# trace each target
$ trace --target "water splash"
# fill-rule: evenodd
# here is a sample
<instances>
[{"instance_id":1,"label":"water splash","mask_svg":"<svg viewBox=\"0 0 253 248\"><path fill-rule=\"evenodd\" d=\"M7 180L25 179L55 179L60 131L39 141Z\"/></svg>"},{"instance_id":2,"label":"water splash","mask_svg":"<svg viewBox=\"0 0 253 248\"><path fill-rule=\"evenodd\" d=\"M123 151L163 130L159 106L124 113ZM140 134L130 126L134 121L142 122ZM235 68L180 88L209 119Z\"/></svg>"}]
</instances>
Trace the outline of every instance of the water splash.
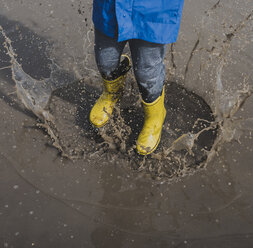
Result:
<instances>
[{"instance_id":1,"label":"water splash","mask_svg":"<svg viewBox=\"0 0 253 248\"><path fill-rule=\"evenodd\" d=\"M211 120L205 120L198 119L193 125L191 130L180 132L176 134L169 128L166 129L170 135L170 140L162 150L151 155L151 159L142 158L142 159L137 158L134 152L135 145L128 146L128 137L132 135L131 124L125 122L120 110L116 108L117 119L111 119L110 125L100 130L99 133L104 140L98 144L95 144L96 147L90 157L99 150L106 153L108 150L116 152L117 156L123 156L126 161L135 162L139 171L144 170L152 173L157 178L168 177L172 177L176 175L185 175L192 169L188 167L198 161L198 168L206 166L206 161L209 161L218 148L224 142L229 142L235 139L239 140L240 133L236 131L242 121L235 120L234 116L244 103L252 94L252 88L246 84L243 89L232 92L228 91L224 85L223 78L224 69L227 64L227 60L233 39L246 25L252 19L252 12L240 22L226 38L222 41L220 46L209 51L205 64L200 66L200 79L206 65L207 71L209 66L208 63L214 65L216 79L213 85L214 104L213 107L215 119ZM53 145L61 151L62 155L73 159L84 157L84 151L88 151L81 142L78 137L80 133L70 134L79 142L70 145L59 133L59 122L56 123L55 116L56 113L49 109L52 95L55 90L61 88L74 81L75 77L63 72L63 70L52 60L50 77L39 81L33 78L23 71L22 65L17 60L17 55L14 51L11 40L7 37L2 27L0 27L0 31L5 40L4 45L10 58L12 78L16 84L16 92L18 96L27 109L31 110L42 121L39 125L45 128L54 141ZM199 34L186 65L184 72L184 81L186 86L190 78L189 74L191 71L191 63L199 53L207 50L203 49L203 36L200 32ZM209 149L198 145L200 137L207 132L211 132L215 137L217 129L219 131L218 136L213 146ZM179 67L176 62L179 53L176 48L172 45L173 55L172 60L175 76ZM206 23L206 20L214 11L220 3L220 0L216 7L214 7L207 14L203 20L203 29ZM83 45L92 44L90 39L91 31L88 31L88 36ZM72 106L70 106L70 114L74 115ZM84 63L87 64L88 58L88 54L85 58ZM201 150L200 158L196 155L199 151L196 150ZM91 73L97 74L92 68ZM84 104L81 100L80 105ZM211 23L209 19L208 25Z\"/></svg>"},{"instance_id":2,"label":"water splash","mask_svg":"<svg viewBox=\"0 0 253 248\"><path fill-rule=\"evenodd\" d=\"M17 95L27 109L31 111L38 117L43 120L52 121L53 119L52 115L46 110L48 104L52 93L52 88L50 79L46 79L41 81L39 81L31 77L23 71L21 64L18 63L17 59L17 55L14 51L11 40L7 37L2 27L0 25L0 32L3 36L5 40L3 44L10 58L10 63L11 63L10 67L12 72L12 78L16 85L16 91Z\"/></svg>"},{"instance_id":3,"label":"water splash","mask_svg":"<svg viewBox=\"0 0 253 248\"><path fill-rule=\"evenodd\" d=\"M75 76L64 71L52 60L50 77L42 80L37 80L26 73L24 71L21 64L17 60L17 55L13 49L12 42L5 32L1 25L0 28L0 32L4 39L3 45L6 50L6 54L9 55L10 61L10 66L5 67L0 69L11 68L12 78L15 83L16 93L18 97L27 109L33 112L33 114L39 118L41 123L36 124L40 127L43 127L48 133L53 140L53 144L62 154L64 156L68 157L65 153L57 134L55 131L55 120L53 116L50 112L48 108L50 101L52 95L55 90L66 85L71 82L75 81Z\"/></svg>"}]
</instances>

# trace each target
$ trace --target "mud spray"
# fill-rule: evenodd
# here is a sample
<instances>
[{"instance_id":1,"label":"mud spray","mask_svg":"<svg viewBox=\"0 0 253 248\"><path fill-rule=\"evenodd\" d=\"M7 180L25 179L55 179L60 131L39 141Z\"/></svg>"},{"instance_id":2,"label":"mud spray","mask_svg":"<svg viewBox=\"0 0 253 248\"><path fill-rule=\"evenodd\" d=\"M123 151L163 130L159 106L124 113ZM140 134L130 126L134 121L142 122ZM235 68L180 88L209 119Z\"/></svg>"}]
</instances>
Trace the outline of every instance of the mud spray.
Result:
<instances>
[{"instance_id":1,"label":"mud spray","mask_svg":"<svg viewBox=\"0 0 253 248\"><path fill-rule=\"evenodd\" d=\"M60 151L61 156L74 160L78 159L85 160L87 164L96 157L107 162L116 161L127 170L133 169L139 171L140 177L147 177L161 182L174 180L192 173L201 168L205 168L214 155L220 148L224 142L230 142L234 139L239 141L241 133L237 131L244 121L252 123L252 119L242 120L235 117L236 112L241 108L244 103L252 94L252 87L249 83L250 76L246 74L236 89L227 86L222 77L224 72L233 60L231 51L231 47L242 40L243 30L248 29L252 20L252 12L245 17L242 21L234 25L229 26L229 32L223 32L219 37L219 32L208 36L204 34L210 25L218 30L224 31L227 27L221 28L216 25L224 25L214 18L215 11L219 11L219 2L206 12L205 16L201 21L202 26L188 60L183 70L178 64L184 55L177 51L177 45L171 45L170 54L171 60L167 62L170 78L176 80L166 82L166 108L168 112L164 127L160 146L152 155L145 157L137 155L135 151L135 141L141 129L143 121L143 116L140 98L133 77L129 77L127 87L121 103L116 106L114 115L106 126L100 129L94 129L88 121L89 112L100 92L92 86L93 82L73 76L66 76L63 69L51 59L51 77L41 80L37 80L29 75L24 71L10 40L1 26L0 32L4 40L3 45L8 56L10 65L1 69L10 68L16 89L16 94L26 108L34 113L39 118L37 126L46 130L52 140L52 145ZM194 79L190 84L187 78L195 78L190 73L196 73L195 80L208 82L212 90L207 90L204 99L195 93ZM199 68L197 74L191 66L194 59L199 61ZM243 41L249 41L248 32L247 31ZM244 47L241 43L240 49L243 50L246 46L246 42ZM186 89L180 85L190 86Z\"/></svg>"}]
</instances>

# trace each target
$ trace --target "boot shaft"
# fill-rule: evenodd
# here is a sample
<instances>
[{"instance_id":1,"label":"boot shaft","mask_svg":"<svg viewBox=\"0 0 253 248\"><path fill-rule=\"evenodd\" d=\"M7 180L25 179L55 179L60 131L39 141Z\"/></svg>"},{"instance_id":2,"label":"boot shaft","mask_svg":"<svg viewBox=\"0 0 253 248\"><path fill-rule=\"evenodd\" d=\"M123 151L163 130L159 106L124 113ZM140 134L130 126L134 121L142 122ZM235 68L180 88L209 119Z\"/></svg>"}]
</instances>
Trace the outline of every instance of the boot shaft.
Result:
<instances>
[{"instance_id":1,"label":"boot shaft","mask_svg":"<svg viewBox=\"0 0 253 248\"><path fill-rule=\"evenodd\" d=\"M123 91L125 83L126 76L127 72L131 69L131 64L129 56L128 56L124 54L124 55L121 56L124 58L120 63L117 69L111 73L111 75L106 77L102 75L104 87L105 92L111 94L115 94L119 93L119 95L121 95Z\"/></svg>"},{"instance_id":2,"label":"boot shaft","mask_svg":"<svg viewBox=\"0 0 253 248\"><path fill-rule=\"evenodd\" d=\"M154 116L160 117L158 116L162 116L162 119L165 112L164 102L165 92L165 87L163 87L163 90L161 96L158 97L155 101L151 103L147 103L142 100L143 107L144 111L144 116L145 120L148 119L156 117Z\"/></svg>"},{"instance_id":3,"label":"boot shaft","mask_svg":"<svg viewBox=\"0 0 253 248\"><path fill-rule=\"evenodd\" d=\"M121 94L124 88L125 83L126 75L123 75L121 76L116 79L112 81L111 81L104 79L103 78L104 91L107 93L111 94L115 94L119 93Z\"/></svg>"}]
</instances>

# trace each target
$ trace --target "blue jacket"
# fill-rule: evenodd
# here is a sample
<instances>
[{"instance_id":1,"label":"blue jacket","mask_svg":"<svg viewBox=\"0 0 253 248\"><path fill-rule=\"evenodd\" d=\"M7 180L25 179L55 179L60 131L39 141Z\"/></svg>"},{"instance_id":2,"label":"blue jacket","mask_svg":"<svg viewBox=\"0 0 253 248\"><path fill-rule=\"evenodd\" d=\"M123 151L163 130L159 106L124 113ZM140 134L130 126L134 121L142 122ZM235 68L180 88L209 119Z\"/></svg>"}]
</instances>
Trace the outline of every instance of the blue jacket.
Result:
<instances>
[{"instance_id":1,"label":"blue jacket","mask_svg":"<svg viewBox=\"0 0 253 248\"><path fill-rule=\"evenodd\" d=\"M178 35L182 12L184 0L93 0L93 21L96 28L108 36L113 37L118 33L118 41L122 41L132 39L142 39L151 42L163 44L175 42Z\"/></svg>"}]
</instances>

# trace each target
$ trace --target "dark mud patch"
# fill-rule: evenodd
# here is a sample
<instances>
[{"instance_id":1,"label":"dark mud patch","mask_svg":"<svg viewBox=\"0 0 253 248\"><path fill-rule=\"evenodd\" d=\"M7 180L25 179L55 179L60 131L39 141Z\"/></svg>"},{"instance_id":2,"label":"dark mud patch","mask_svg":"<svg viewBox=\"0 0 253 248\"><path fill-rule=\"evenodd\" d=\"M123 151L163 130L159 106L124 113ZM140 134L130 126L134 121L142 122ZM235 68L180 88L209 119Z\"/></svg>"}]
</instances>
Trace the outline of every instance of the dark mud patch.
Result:
<instances>
[{"instance_id":1,"label":"dark mud patch","mask_svg":"<svg viewBox=\"0 0 253 248\"><path fill-rule=\"evenodd\" d=\"M143 123L143 112L140 99L136 87L130 87L127 88L121 102L117 105L113 116L105 127L97 129L92 126L89 121L89 113L100 93L88 84L82 81L78 81L55 91L52 96L51 101L48 107L49 111L54 117L54 124L50 123L50 127L59 143L64 155L73 159L83 159L85 164L94 159L103 162L119 164L126 169L132 169L137 170L145 177L156 179L180 177L203 167L217 135L217 131L211 109L203 99L197 95L188 91L177 83L171 82L166 82L166 92L165 103L167 111L167 116L164 125L161 142L158 148L153 154L146 157L138 155L135 151L135 142L142 127Z\"/></svg>"}]
</instances>

